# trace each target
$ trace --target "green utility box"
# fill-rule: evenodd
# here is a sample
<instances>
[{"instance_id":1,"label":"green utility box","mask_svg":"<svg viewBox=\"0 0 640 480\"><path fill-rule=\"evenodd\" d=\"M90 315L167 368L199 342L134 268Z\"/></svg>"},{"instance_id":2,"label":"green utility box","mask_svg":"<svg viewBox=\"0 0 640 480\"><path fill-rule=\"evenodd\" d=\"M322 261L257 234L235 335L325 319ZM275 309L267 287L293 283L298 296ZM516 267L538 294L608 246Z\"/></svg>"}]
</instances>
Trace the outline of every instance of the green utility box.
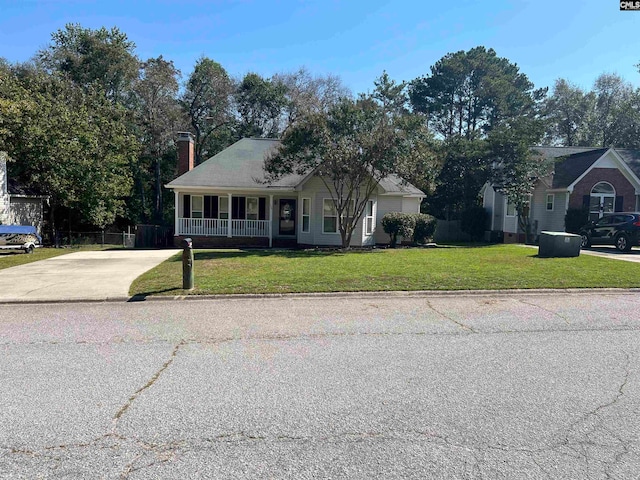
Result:
<instances>
[{"instance_id":1,"label":"green utility box","mask_svg":"<svg viewBox=\"0 0 640 480\"><path fill-rule=\"evenodd\" d=\"M580 255L581 236L564 232L560 232L542 231L539 240L539 257L576 257Z\"/></svg>"}]
</instances>

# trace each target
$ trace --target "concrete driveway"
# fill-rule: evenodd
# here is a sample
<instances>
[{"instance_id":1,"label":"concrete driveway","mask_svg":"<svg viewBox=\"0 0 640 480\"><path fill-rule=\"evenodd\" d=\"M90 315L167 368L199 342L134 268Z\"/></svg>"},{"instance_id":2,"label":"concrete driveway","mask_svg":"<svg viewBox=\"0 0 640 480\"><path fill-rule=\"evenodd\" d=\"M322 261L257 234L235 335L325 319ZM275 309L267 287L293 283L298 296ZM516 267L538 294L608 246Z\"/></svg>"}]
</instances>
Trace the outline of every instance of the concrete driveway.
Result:
<instances>
[{"instance_id":1,"label":"concrete driveway","mask_svg":"<svg viewBox=\"0 0 640 480\"><path fill-rule=\"evenodd\" d=\"M593 247L589 249L582 249L580 254L584 254L604 257L612 259L633 262L640 262L640 249L636 248L632 248L632 250L626 253L619 252L615 247L603 246L599 246L597 247Z\"/></svg>"},{"instance_id":2,"label":"concrete driveway","mask_svg":"<svg viewBox=\"0 0 640 480\"><path fill-rule=\"evenodd\" d=\"M0 272L0 302L15 301L106 300L128 297L128 291L133 280L146 271L154 267L181 250L169 249L165 250L125 250L103 251L82 251L10 268L4 269Z\"/></svg>"}]
</instances>

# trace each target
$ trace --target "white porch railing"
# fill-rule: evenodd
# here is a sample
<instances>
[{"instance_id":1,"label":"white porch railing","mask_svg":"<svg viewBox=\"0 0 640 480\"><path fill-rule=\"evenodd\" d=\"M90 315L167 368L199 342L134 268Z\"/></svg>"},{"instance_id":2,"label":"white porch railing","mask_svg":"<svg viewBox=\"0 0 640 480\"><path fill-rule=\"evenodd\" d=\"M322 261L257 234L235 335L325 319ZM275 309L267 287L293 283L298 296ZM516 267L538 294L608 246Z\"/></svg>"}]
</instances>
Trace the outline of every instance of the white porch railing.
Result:
<instances>
[{"instance_id":1,"label":"white porch railing","mask_svg":"<svg viewBox=\"0 0 640 480\"><path fill-rule=\"evenodd\" d=\"M269 221L265 220L240 220L232 219L232 236L251 237L269 237Z\"/></svg>"},{"instance_id":2,"label":"white porch railing","mask_svg":"<svg viewBox=\"0 0 640 480\"><path fill-rule=\"evenodd\" d=\"M178 235L224 236L228 236L228 225L229 220L224 219L178 218ZM231 237L269 237L269 220L239 220L233 219L231 225Z\"/></svg>"}]
</instances>

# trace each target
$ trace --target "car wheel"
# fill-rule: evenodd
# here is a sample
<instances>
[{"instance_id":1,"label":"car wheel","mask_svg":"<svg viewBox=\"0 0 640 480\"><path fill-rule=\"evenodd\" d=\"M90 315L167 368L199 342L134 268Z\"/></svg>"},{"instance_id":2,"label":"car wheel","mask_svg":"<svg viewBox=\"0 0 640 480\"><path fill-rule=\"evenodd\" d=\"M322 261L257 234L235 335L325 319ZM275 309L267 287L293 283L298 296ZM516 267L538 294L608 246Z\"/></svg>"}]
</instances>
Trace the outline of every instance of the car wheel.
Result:
<instances>
[{"instance_id":1,"label":"car wheel","mask_svg":"<svg viewBox=\"0 0 640 480\"><path fill-rule=\"evenodd\" d=\"M591 246L591 242L589 237L588 234L583 232L582 234L581 232L581 248L588 248Z\"/></svg>"},{"instance_id":2,"label":"car wheel","mask_svg":"<svg viewBox=\"0 0 640 480\"><path fill-rule=\"evenodd\" d=\"M616 237L615 242L616 249L622 252L627 252L631 250L631 245L628 238L625 234L621 234Z\"/></svg>"},{"instance_id":3,"label":"car wheel","mask_svg":"<svg viewBox=\"0 0 640 480\"><path fill-rule=\"evenodd\" d=\"M26 255L27 254L31 254L32 253L34 249L33 245L29 245L25 250Z\"/></svg>"}]
</instances>

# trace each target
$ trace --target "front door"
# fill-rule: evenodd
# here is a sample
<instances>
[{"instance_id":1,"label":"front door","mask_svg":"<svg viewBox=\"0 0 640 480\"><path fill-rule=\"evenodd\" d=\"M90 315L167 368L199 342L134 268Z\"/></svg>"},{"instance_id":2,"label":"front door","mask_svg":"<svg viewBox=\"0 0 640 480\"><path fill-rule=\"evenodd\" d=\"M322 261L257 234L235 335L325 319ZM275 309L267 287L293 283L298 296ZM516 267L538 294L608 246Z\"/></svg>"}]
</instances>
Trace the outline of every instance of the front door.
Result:
<instances>
[{"instance_id":1,"label":"front door","mask_svg":"<svg viewBox=\"0 0 640 480\"><path fill-rule=\"evenodd\" d=\"M295 227L296 211L296 199L279 199L279 235L288 236L294 236L296 233Z\"/></svg>"}]
</instances>

